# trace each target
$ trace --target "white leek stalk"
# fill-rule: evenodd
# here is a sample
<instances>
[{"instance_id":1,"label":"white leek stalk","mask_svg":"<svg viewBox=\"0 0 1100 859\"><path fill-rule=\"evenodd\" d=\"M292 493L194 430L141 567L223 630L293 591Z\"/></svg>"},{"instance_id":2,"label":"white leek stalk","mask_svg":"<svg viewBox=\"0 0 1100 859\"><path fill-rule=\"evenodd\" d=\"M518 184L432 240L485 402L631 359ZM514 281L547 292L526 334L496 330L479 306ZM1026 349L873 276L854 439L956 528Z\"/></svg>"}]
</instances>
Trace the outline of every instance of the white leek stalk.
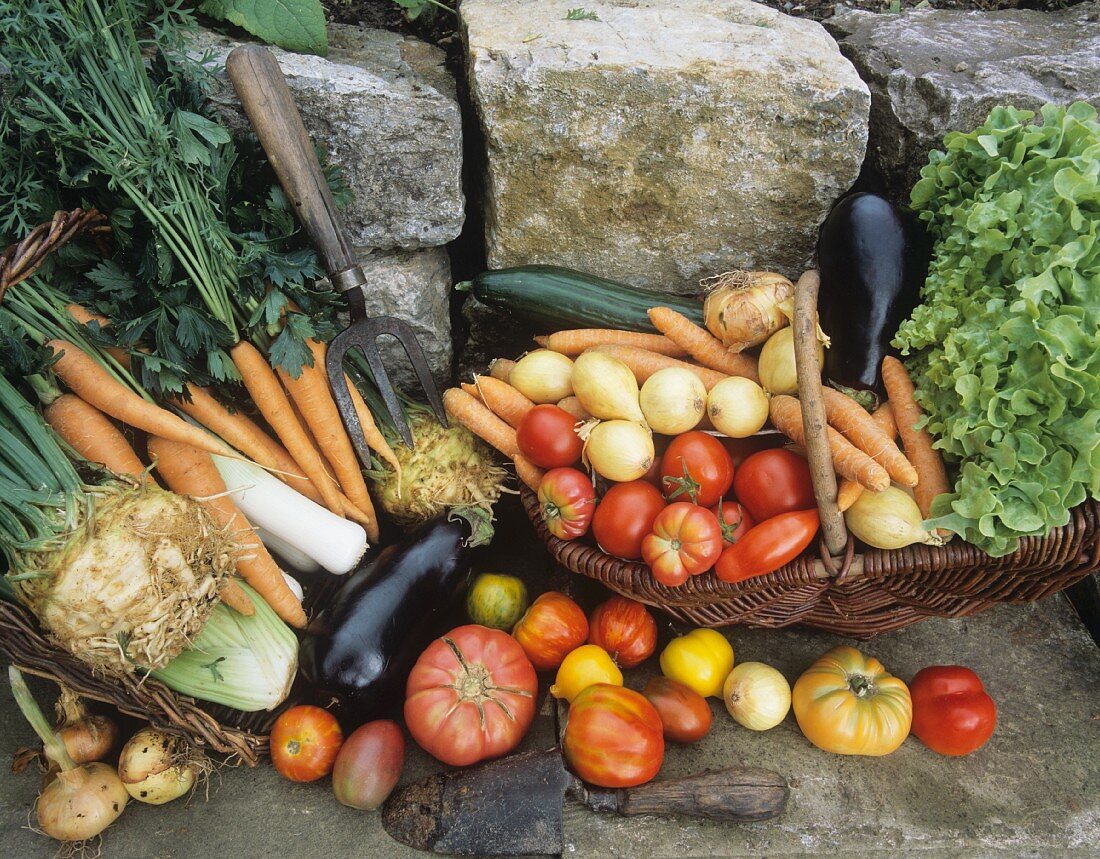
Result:
<instances>
[{"instance_id":1,"label":"white leek stalk","mask_svg":"<svg viewBox=\"0 0 1100 859\"><path fill-rule=\"evenodd\" d=\"M255 532L266 548L282 562L282 566L288 567L299 573L316 573L324 569L315 560L281 537L271 533L259 527L255 527Z\"/></svg>"},{"instance_id":2,"label":"white leek stalk","mask_svg":"<svg viewBox=\"0 0 1100 859\"><path fill-rule=\"evenodd\" d=\"M240 583L256 608L254 616L242 615L219 602L191 647L176 657L163 668L152 672L152 676L179 693L248 712L273 709L283 702L289 693L297 671L298 659L298 641L293 632L248 585Z\"/></svg>"},{"instance_id":3,"label":"white leek stalk","mask_svg":"<svg viewBox=\"0 0 1100 859\"><path fill-rule=\"evenodd\" d=\"M233 499L249 522L284 541L312 559L331 573L343 574L353 569L365 552L367 545L366 534L362 526L338 516L292 489L254 463L213 455L213 460Z\"/></svg>"}]
</instances>

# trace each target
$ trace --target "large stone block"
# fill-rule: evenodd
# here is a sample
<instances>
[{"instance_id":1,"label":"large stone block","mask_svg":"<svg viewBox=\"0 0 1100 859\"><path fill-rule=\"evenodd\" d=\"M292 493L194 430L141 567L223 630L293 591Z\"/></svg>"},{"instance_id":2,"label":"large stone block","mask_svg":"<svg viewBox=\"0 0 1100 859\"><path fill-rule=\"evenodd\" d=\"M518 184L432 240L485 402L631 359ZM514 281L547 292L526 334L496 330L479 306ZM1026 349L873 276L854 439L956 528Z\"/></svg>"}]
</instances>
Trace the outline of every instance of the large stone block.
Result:
<instances>
[{"instance_id":1,"label":"large stone block","mask_svg":"<svg viewBox=\"0 0 1100 859\"><path fill-rule=\"evenodd\" d=\"M272 49L282 68L308 131L342 170L355 198L344 212L344 224L353 245L370 248L407 249L442 245L459 236L464 218L464 198L461 187L462 131L454 79L443 67L444 53L438 48L397 33L360 27L329 25L330 50L327 59ZM247 121L228 81L215 97L229 123L241 128ZM237 43L205 31L197 43L221 61Z\"/></svg>"},{"instance_id":2,"label":"large stone block","mask_svg":"<svg viewBox=\"0 0 1100 859\"><path fill-rule=\"evenodd\" d=\"M818 226L832 201L855 181L866 149L869 90L818 23L790 17L748 0L603 0L583 4L600 20L566 20L575 0L464 0L460 10L468 54L471 91L488 147L485 199L489 264L496 267L535 262L563 264L654 288L690 293L701 277L734 268L770 267L793 275L809 262Z\"/></svg>"},{"instance_id":3,"label":"large stone block","mask_svg":"<svg viewBox=\"0 0 1100 859\"><path fill-rule=\"evenodd\" d=\"M870 165L883 175L890 193L905 200L931 150L942 147L944 134L953 130L969 131L983 122L993 107L1002 104L1035 110L1046 102L1067 103L1083 100L1100 107L1100 4L1093 1L1052 13L1029 10L982 11L920 10L888 15L849 10L824 22L839 40L841 51L853 62L872 92L871 131L868 153Z\"/></svg>"}]
</instances>

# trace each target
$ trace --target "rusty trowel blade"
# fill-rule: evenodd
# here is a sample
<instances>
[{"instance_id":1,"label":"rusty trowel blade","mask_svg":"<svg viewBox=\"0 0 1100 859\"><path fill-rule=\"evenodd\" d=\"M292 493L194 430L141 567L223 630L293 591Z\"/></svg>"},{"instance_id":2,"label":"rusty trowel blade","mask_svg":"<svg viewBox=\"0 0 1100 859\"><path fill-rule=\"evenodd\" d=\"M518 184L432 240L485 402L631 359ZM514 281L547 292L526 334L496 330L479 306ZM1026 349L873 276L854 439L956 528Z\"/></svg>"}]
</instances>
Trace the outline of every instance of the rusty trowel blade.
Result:
<instances>
[{"instance_id":1,"label":"rusty trowel blade","mask_svg":"<svg viewBox=\"0 0 1100 859\"><path fill-rule=\"evenodd\" d=\"M556 748L548 751L523 753L467 770L437 774L399 789L386 801L382 813L382 825L392 837L415 848L444 854L473 856L560 855L563 849L562 805L565 792L572 780L564 765L560 750Z\"/></svg>"}]
</instances>

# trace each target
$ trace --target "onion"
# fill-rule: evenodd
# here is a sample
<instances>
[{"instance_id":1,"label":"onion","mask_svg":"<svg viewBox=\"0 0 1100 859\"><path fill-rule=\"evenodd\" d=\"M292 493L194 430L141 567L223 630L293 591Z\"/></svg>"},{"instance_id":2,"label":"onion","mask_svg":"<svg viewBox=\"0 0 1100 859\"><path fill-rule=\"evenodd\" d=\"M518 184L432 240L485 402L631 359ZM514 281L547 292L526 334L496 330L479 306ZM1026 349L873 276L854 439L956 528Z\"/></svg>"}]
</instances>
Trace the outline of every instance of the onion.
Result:
<instances>
[{"instance_id":1,"label":"onion","mask_svg":"<svg viewBox=\"0 0 1100 859\"><path fill-rule=\"evenodd\" d=\"M572 381L573 361L562 354L544 349L539 349L526 354L516 363L509 376L508 382L515 388L536 404L555 403L573 393Z\"/></svg>"},{"instance_id":2,"label":"onion","mask_svg":"<svg viewBox=\"0 0 1100 859\"><path fill-rule=\"evenodd\" d=\"M789 324L789 318L779 306L794 296L794 287L791 281L780 274L769 272L748 272L738 271L718 276L703 283L711 290L705 300L704 315L707 328L732 351L737 352L765 341L774 333Z\"/></svg>"},{"instance_id":3,"label":"onion","mask_svg":"<svg viewBox=\"0 0 1100 859\"><path fill-rule=\"evenodd\" d=\"M148 726L137 732L125 745L120 756L118 772L127 793L135 799L148 804L159 805L176 799L190 791L202 766L183 738Z\"/></svg>"},{"instance_id":4,"label":"onion","mask_svg":"<svg viewBox=\"0 0 1100 859\"><path fill-rule=\"evenodd\" d=\"M51 731L41 710L31 695L21 674L14 666L9 666L9 677L13 694L20 709L42 741L48 759L57 764L60 769L55 778L44 787L36 802L36 813L39 826L48 836L61 841L83 841L98 835L119 817L129 797L118 775L113 768L103 763L95 762L78 765L69 755L60 739Z\"/></svg>"},{"instance_id":5,"label":"onion","mask_svg":"<svg viewBox=\"0 0 1100 859\"><path fill-rule=\"evenodd\" d=\"M88 715L80 698L68 688L62 686L60 698L56 705L59 721L56 731L71 758L78 764L104 760L111 752L118 740L119 730L116 722L105 715Z\"/></svg>"},{"instance_id":6,"label":"onion","mask_svg":"<svg viewBox=\"0 0 1100 859\"><path fill-rule=\"evenodd\" d=\"M685 368L670 367L657 371L642 386L639 399L645 420L654 432L670 435L677 435L693 429L703 417L708 392L699 377Z\"/></svg>"},{"instance_id":7,"label":"onion","mask_svg":"<svg viewBox=\"0 0 1100 859\"><path fill-rule=\"evenodd\" d=\"M622 361L597 351L588 351L577 357L573 370L573 390L582 407L594 417L604 420L622 419L644 423L645 419L639 404L639 390L637 381L632 371Z\"/></svg>"},{"instance_id":8,"label":"onion","mask_svg":"<svg viewBox=\"0 0 1100 859\"><path fill-rule=\"evenodd\" d=\"M757 731L769 730L783 721L791 707L791 690L787 681L780 672L768 665L757 662L745 662L736 666L726 678L723 688L723 699L728 711L735 721L747 728Z\"/></svg>"},{"instance_id":9,"label":"onion","mask_svg":"<svg viewBox=\"0 0 1100 859\"><path fill-rule=\"evenodd\" d=\"M864 490L844 515L847 527L858 539L875 548L884 549L896 549L917 543L932 545L943 545L943 539L922 527L923 518L917 504L910 494L895 485L880 492Z\"/></svg>"},{"instance_id":10,"label":"onion","mask_svg":"<svg viewBox=\"0 0 1100 859\"><path fill-rule=\"evenodd\" d=\"M794 337L793 328L786 327L771 336L762 348L759 358L758 371L763 388L773 395L783 394L794 395L798 393L798 387L795 360ZM824 359L824 345L819 338L818 345L818 353L819 365Z\"/></svg>"},{"instance_id":11,"label":"onion","mask_svg":"<svg viewBox=\"0 0 1100 859\"><path fill-rule=\"evenodd\" d=\"M649 431L637 423L626 420L610 420L597 423L594 427L581 429L586 439L584 458L600 476L615 482L625 482L639 479L647 473L653 462L655 451L652 437Z\"/></svg>"},{"instance_id":12,"label":"onion","mask_svg":"<svg viewBox=\"0 0 1100 859\"><path fill-rule=\"evenodd\" d=\"M764 390L752 380L735 375L719 381L711 390L708 396L706 413L716 430L732 438L745 438L759 431L767 421L769 414L769 400Z\"/></svg>"}]
</instances>

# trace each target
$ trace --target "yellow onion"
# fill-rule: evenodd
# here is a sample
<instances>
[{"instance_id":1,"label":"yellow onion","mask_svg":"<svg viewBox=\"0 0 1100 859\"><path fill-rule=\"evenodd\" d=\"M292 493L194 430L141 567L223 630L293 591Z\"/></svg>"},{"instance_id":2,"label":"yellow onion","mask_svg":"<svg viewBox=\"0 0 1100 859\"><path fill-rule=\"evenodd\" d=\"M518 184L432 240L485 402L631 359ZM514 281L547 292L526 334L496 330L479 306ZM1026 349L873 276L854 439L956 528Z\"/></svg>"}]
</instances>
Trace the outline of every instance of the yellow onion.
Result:
<instances>
[{"instance_id":1,"label":"yellow onion","mask_svg":"<svg viewBox=\"0 0 1100 859\"><path fill-rule=\"evenodd\" d=\"M895 485L880 492L864 490L844 515L847 527L858 539L875 548L884 549L896 549L917 543L932 545L942 545L944 539L922 528L923 518L916 502L910 494Z\"/></svg>"},{"instance_id":2,"label":"yellow onion","mask_svg":"<svg viewBox=\"0 0 1100 859\"><path fill-rule=\"evenodd\" d=\"M558 669L554 683L549 690L552 696L572 702L579 693L589 686L599 683L604 683L619 686L623 686L623 675L609 654L602 648L594 644L585 644L571 651L564 659Z\"/></svg>"},{"instance_id":3,"label":"yellow onion","mask_svg":"<svg viewBox=\"0 0 1100 859\"><path fill-rule=\"evenodd\" d=\"M759 431L767 421L769 414L769 400L764 390L749 378L730 376L717 383L709 392L706 413L715 429L731 438L745 438Z\"/></svg>"},{"instance_id":4,"label":"yellow onion","mask_svg":"<svg viewBox=\"0 0 1100 859\"><path fill-rule=\"evenodd\" d=\"M791 395L797 394L798 390L793 328L787 327L772 335L762 348L759 358L759 374L762 387L772 395L784 394ZM819 338L817 346L819 365L824 359L824 345Z\"/></svg>"},{"instance_id":5,"label":"yellow onion","mask_svg":"<svg viewBox=\"0 0 1100 859\"><path fill-rule=\"evenodd\" d=\"M522 357L511 370L507 382L536 404L555 403L573 393L571 379L573 371L573 361L564 355L544 349L540 349L531 352Z\"/></svg>"},{"instance_id":6,"label":"yellow onion","mask_svg":"<svg viewBox=\"0 0 1100 859\"><path fill-rule=\"evenodd\" d=\"M644 418L639 402L640 392L634 373L621 361L598 351L588 351L579 355L574 364L572 381L574 393L582 407L594 417L604 420L624 420L644 422Z\"/></svg>"},{"instance_id":7,"label":"yellow onion","mask_svg":"<svg viewBox=\"0 0 1100 859\"><path fill-rule=\"evenodd\" d=\"M199 767L183 737L149 727L137 732L125 745L120 756L118 772L127 793L136 800L149 804L160 805L178 798L188 792L194 784Z\"/></svg>"},{"instance_id":8,"label":"yellow onion","mask_svg":"<svg viewBox=\"0 0 1100 859\"><path fill-rule=\"evenodd\" d=\"M783 721L789 711L792 699L790 686L782 674L772 667L760 662L745 662L736 666L726 678L723 688L723 700L732 718L744 727L757 731L769 730Z\"/></svg>"},{"instance_id":9,"label":"yellow onion","mask_svg":"<svg viewBox=\"0 0 1100 859\"><path fill-rule=\"evenodd\" d=\"M703 383L696 374L684 368L668 367L653 374L642 386L639 399L642 413L650 428L655 432L670 435L677 435L693 429L703 417L708 394Z\"/></svg>"},{"instance_id":10,"label":"yellow onion","mask_svg":"<svg viewBox=\"0 0 1100 859\"><path fill-rule=\"evenodd\" d=\"M608 480L619 482L632 481L643 477L652 465L655 454L653 440L649 431L638 423L626 420L610 420L600 422L590 429L582 430L586 438L584 454L586 460L596 472Z\"/></svg>"},{"instance_id":11,"label":"yellow onion","mask_svg":"<svg viewBox=\"0 0 1100 859\"><path fill-rule=\"evenodd\" d=\"M789 319L779 305L793 297L795 287L790 280L780 274L769 272L750 272L736 271L703 282L710 290L705 300L704 315L707 328L732 351L737 352L763 342L774 333L789 324Z\"/></svg>"}]
</instances>

